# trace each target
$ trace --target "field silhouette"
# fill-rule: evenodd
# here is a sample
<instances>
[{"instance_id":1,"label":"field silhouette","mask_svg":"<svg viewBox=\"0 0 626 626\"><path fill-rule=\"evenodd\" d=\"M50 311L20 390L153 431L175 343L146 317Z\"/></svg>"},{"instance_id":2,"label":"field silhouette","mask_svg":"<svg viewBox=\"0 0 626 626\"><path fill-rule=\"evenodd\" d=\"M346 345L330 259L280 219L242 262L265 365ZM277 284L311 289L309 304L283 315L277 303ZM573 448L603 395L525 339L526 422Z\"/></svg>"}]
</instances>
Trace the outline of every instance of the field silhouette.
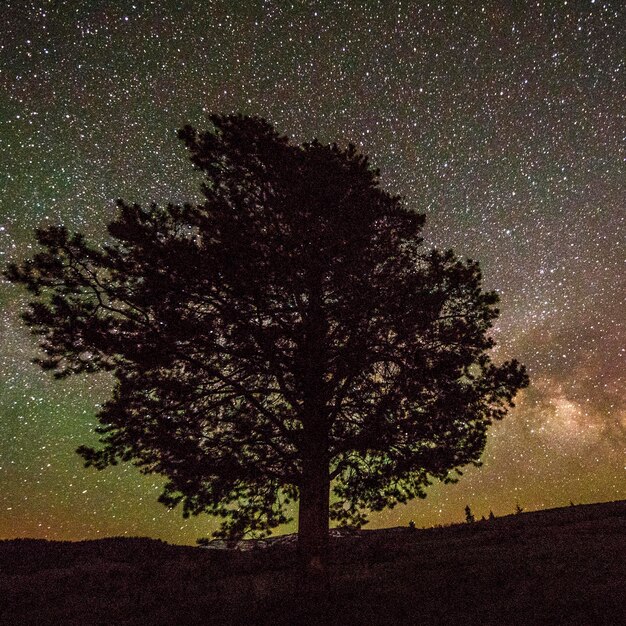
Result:
<instances>
[{"instance_id":1,"label":"field silhouette","mask_svg":"<svg viewBox=\"0 0 626 626\"><path fill-rule=\"evenodd\" d=\"M114 538L75 543L25 539L0 541L0 624L8 624L294 624L319 623L338 624L626 624L626 500L518 514L475 523L420 530L407 527L344 533L331 539L330 590L322 597L311 597L298 588L295 544L288 537L264 542L244 542L235 550L170 545L162 541L142 538Z\"/></svg>"}]
</instances>

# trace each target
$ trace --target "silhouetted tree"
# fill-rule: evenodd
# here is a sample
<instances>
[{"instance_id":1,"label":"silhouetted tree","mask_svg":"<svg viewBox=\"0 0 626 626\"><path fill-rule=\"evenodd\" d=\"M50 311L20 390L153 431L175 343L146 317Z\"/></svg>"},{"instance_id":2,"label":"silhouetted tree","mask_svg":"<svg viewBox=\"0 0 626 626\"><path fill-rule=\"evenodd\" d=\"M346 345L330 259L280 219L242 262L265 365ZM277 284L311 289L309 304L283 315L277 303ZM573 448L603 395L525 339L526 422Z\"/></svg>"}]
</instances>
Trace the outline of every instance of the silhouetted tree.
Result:
<instances>
[{"instance_id":1,"label":"silhouetted tree","mask_svg":"<svg viewBox=\"0 0 626 626\"><path fill-rule=\"evenodd\" d=\"M466 523L473 523L475 522L475 518L473 514L469 505L466 505L465 510L465 517Z\"/></svg>"},{"instance_id":2,"label":"silhouetted tree","mask_svg":"<svg viewBox=\"0 0 626 626\"><path fill-rule=\"evenodd\" d=\"M495 519L495 516L492 510L490 510L488 518L490 522L491 521Z\"/></svg>"},{"instance_id":3,"label":"silhouetted tree","mask_svg":"<svg viewBox=\"0 0 626 626\"><path fill-rule=\"evenodd\" d=\"M520 505L519 503L516 503L515 514L521 514L524 510Z\"/></svg>"},{"instance_id":4,"label":"silhouetted tree","mask_svg":"<svg viewBox=\"0 0 626 626\"><path fill-rule=\"evenodd\" d=\"M41 339L42 357L36 362L57 376L108 371L117 379L112 397L99 411L101 449L78 448L87 465L101 469L122 461L133 462L145 473L163 474L169 479L159 500L171 507L182 502L184 516L206 512L224 519L215 536L236 538L248 533L262 534L287 521L285 504L299 498L299 546L311 564L323 555L328 539L329 517L343 524L362 525L368 510L380 510L422 496L433 478L451 482L464 464L478 465L489 424L504 417L517 390L528 383L524 369L515 360L494 366L487 352L495 343L486 335L498 313L496 293L482 291L478 262L458 259L451 251L423 250L420 233L425 220L379 187L379 174L357 150L312 142L294 146L262 119L238 116L211 116L213 129L200 133L188 126L179 132L195 166L205 174L203 204L144 208L119 201L119 213L109 226L107 241L98 247L56 225L36 232L44 251L7 271L8 279L25 285L35 297L23 319ZM328 503L331 488L336 501Z\"/></svg>"}]
</instances>

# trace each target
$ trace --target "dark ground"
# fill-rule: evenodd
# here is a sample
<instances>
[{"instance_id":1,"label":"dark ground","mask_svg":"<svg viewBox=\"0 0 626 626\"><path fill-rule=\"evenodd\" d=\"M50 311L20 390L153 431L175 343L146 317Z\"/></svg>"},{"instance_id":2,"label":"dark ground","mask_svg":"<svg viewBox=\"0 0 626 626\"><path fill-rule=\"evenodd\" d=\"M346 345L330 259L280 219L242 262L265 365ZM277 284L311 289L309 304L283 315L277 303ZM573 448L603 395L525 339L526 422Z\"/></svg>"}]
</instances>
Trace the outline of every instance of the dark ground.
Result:
<instances>
[{"instance_id":1,"label":"dark ground","mask_svg":"<svg viewBox=\"0 0 626 626\"><path fill-rule=\"evenodd\" d=\"M297 585L295 549L285 541L246 551L218 550L170 545L158 540L119 538L79 542L53 542L42 540L0 540L0 624L21 625L118 624L148 625L219 624L464 624L519 624L626 625L626 501L511 515L491 521L425 530L402 528L360 532L331 540L330 590L325 597L308 597Z\"/></svg>"}]
</instances>

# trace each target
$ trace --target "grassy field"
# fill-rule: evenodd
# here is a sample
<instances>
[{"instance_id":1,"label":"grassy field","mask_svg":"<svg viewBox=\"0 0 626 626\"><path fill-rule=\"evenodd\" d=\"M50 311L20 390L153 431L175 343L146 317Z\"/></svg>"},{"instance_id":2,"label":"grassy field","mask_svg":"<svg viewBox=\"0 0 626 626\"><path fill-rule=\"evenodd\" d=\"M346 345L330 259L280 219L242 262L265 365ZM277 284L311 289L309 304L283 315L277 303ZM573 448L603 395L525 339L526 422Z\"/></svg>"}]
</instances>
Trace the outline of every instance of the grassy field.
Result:
<instances>
[{"instance_id":1,"label":"grassy field","mask_svg":"<svg viewBox=\"0 0 626 626\"><path fill-rule=\"evenodd\" d=\"M484 522L424 530L401 528L359 532L333 539L329 566L330 590L321 596L309 596L299 587L294 546L276 543L244 551L175 546L151 539L116 538L79 542L51 542L43 540L0 540L0 623L13 625L122 624L146 625L221 624L498 624L570 624L579 626L626 624L626 501L518 514Z\"/></svg>"}]
</instances>

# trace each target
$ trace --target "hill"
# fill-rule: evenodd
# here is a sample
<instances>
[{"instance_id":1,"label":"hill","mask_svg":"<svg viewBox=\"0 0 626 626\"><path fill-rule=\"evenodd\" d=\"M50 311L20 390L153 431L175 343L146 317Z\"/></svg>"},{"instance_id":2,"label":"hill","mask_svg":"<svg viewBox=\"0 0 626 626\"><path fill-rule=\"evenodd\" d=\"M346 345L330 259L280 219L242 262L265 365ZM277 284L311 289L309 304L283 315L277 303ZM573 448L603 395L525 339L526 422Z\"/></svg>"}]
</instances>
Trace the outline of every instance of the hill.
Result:
<instances>
[{"instance_id":1,"label":"hill","mask_svg":"<svg viewBox=\"0 0 626 626\"><path fill-rule=\"evenodd\" d=\"M626 624L626 500L519 514L484 522L423 530L403 528L357 531L331 539L330 590L326 597L307 597L297 585L295 545L287 539L244 543L239 550L209 550L198 547L170 545L161 541L142 538L113 538L93 541L61 542L28 539L0 541L0 624L82 624L294 624L317 623L340 624Z\"/></svg>"}]
</instances>

